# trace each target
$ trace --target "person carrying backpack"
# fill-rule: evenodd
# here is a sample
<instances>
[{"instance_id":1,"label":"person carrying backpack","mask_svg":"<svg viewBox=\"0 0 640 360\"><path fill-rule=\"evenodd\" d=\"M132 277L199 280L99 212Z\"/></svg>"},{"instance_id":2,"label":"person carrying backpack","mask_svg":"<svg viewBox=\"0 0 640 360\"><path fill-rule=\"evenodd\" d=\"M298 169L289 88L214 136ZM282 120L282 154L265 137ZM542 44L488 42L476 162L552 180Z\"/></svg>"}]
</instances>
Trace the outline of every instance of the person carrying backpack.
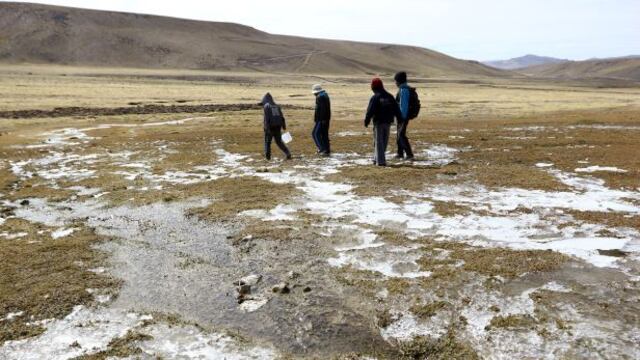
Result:
<instances>
[{"instance_id":1,"label":"person carrying backpack","mask_svg":"<svg viewBox=\"0 0 640 360\"><path fill-rule=\"evenodd\" d=\"M261 104L264 110L264 118L263 123L265 138L264 147L265 145L265 156L267 160L271 160L271 142L275 139L276 144L284 153L288 161L292 158L291 153L282 140L282 130L286 130L286 121L281 109L275 102L271 94L267 93L263 98Z\"/></svg>"},{"instance_id":2,"label":"person carrying backpack","mask_svg":"<svg viewBox=\"0 0 640 360\"><path fill-rule=\"evenodd\" d=\"M365 119L364 124L367 129L372 120L374 125L374 157L373 161L374 165L382 166L386 166L386 157L385 155L388 143L390 131L390 127L396 117L399 122L402 117L398 104L392 95L385 90L382 80L379 78L374 78L371 84L371 88L374 93L370 100Z\"/></svg>"},{"instance_id":3,"label":"person carrying backpack","mask_svg":"<svg viewBox=\"0 0 640 360\"><path fill-rule=\"evenodd\" d=\"M329 96L325 90L318 84L313 86L312 91L316 98L316 104L314 118L315 125L312 134L313 138L318 150L318 153L324 156L330 156L331 151L330 146L329 131L331 116L331 104Z\"/></svg>"},{"instance_id":4,"label":"person carrying backpack","mask_svg":"<svg viewBox=\"0 0 640 360\"><path fill-rule=\"evenodd\" d=\"M402 114L402 118L397 121L397 143L398 151L395 158L402 159L406 156L406 160L413 160L414 156L407 134L407 130L409 121L417 117L420 110L420 102L416 90L408 85L406 72L398 72L394 79L399 90L396 97L396 100L399 105Z\"/></svg>"}]
</instances>

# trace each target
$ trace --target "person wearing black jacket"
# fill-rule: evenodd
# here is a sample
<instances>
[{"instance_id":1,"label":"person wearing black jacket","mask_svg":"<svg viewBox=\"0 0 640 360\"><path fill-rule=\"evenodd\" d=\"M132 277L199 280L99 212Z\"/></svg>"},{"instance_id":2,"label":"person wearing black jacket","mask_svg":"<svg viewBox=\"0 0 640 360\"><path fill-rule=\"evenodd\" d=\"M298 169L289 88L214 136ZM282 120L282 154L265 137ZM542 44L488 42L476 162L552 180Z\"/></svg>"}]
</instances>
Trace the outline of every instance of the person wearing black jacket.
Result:
<instances>
[{"instance_id":1,"label":"person wearing black jacket","mask_svg":"<svg viewBox=\"0 0 640 360\"><path fill-rule=\"evenodd\" d=\"M281 109L275 102L271 94L267 93L263 98L261 104L264 110L264 114L263 125L265 137L264 148L265 146L265 156L267 160L271 160L271 144L274 139L278 147L285 153L287 161L292 158L291 153L282 140L282 130L286 130L286 121Z\"/></svg>"},{"instance_id":2,"label":"person wearing black jacket","mask_svg":"<svg viewBox=\"0 0 640 360\"><path fill-rule=\"evenodd\" d=\"M395 119L402 120L402 115L399 107L394 97L385 90L382 80L378 78L372 79L371 88L374 93L370 100L364 123L366 128L373 120L374 130L374 157L373 161L374 165L382 166L386 166L386 157L385 155L389 139L391 125Z\"/></svg>"},{"instance_id":3,"label":"person wearing black jacket","mask_svg":"<svg viewBox=\"0 0 640 360\"><path fill-rule=\"evenodd\" d=\"M316 104L314 118L315 125L312 134L313 138L318 150L318 153L324 156L329 156L331 152L330 146L329 133L331 114L331 104L329 96L323 88L318 84L313 86L312 91L316 98Z\"/></svg>"}]
</instances>

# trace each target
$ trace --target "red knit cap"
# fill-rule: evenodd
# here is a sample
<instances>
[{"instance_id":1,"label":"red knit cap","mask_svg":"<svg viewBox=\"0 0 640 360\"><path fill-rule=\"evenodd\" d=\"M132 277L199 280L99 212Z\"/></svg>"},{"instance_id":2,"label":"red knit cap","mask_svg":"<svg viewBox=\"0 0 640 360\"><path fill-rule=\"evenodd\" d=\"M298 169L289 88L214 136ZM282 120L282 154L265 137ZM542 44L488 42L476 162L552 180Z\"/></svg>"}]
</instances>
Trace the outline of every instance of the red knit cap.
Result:
<instances>
[{"instance_id":1,"label":"red knit cap","mask_svg":"<svg viewBox=\"0 0 640 360\"><path fill-rule=\"evenodd\" d=\"M372 81L371 86L372 90L380 90L384 88L382 80L379 78L374 78Z\"/></svg>"}]
</instances>

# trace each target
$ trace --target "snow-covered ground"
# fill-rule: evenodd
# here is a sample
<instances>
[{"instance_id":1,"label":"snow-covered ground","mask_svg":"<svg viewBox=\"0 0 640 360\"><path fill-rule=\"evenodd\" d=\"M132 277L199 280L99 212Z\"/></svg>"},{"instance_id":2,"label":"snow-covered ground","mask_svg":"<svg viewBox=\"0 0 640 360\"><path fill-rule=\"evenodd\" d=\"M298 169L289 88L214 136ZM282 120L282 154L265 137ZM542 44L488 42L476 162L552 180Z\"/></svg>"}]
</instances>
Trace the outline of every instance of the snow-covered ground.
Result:
<instances>
[{"instance_id":1,"label":"snow-covered ground","mask_svg":"<svg viewBox=\"0 0 640 360\"><path fill-rule=\"evenodd\" d=\"M421 191L397 191L392 194L406 199L400 202L381 197L369 197L356 194L354 185L327 179L327 175L340 173L343 168L370 164L356 153L339 153L328 159L305 159L305 166L290 167L276 172L260 171L249 157L228 152L220 140L210 143L216 158L210 165L193 167L193 171L169 171L159 174L152 171L155 158L131 160L132 152L79 154L66 150L80 147L92 138L86 132L117 126L123 127L180 125L192 118L173 122L106 125L83 129L68 128L43 135L45 143L33 145L50 149L43 157L9 163L10 169L18 177L28 180L36 174L56 186L61 179L73 182L96 176L96 167L107 164L120 169L114 173L132 181L141 178L151 182L156 190L176 184L194 184L226 177L254 176L278 184L292 184L302 191L302 196L290 199L270 210L249 210L240 215L268 221L294 221L300 211L321 217L323 222L315 225L327 240L338 234L350 241L334 245L335 257L324 259L328 265L337 268L348 267L375 272L387 278L417 279L431 276L430 272L421 270L416 261L423 255L417 238L427 237L443 241L454 241L482 247L507 247L515 249L553 250L579 258L597 267L623 269L631 278L638 279L638 275L618 258L601 254L601 250L619 250L630 254L628 259L640 261L640 234L634 229L609 227L577 221L567 211L592 211L637 216L640 212L640 191L609 189L603 181L587 174L602 171L625 172L614 167L592 166L565 172L558 170L550 163L535 164L539 170L548 172L570 189L561 191L548 191L513 188L488 189L476 183L428 186ZM107 305L95 308L78 307L64 319L47 321L45 334L30 339L6 343L0 349L0 354L8 358L67 358L105 350L110 341L134 330L152 335L154 339L140 343L144 353L170 358L180 355L189 358L259 359L276 357L277 352L267 347L238 345L233 338L218 333L205 333L192 326L170 327L161 323L148 325L151 316L116 309ZM562 292L567 290L560 284L550 282L505 298L476 286L471 305L461 314L470 321L465 335L477 349L496 358L507 358L516 354L523 357L550 358L567 347L568 338L545 340L534 334L526 340L501 333L502 347L490 347L481 334L494 315L482 305L490 303L501 303L502 315L534 315L532 293L543 290ZM69 187L79 196L91 196L89 200L69 204L73 211L62 212L41 199L30 199L30 206L16 206L15 217L57 228L50 235L55 239L69 236L75 231L71 223L83 217L106 212L98 188ZM409 340L419 335L440 336L446 333L446 320L438 318L425 322L403 309L396 309L393 323L380 332L385 339ZM418 143L416 166L438 167L453 163L461 150L440 144ZM434 201L466 206L473 211L469 214L444 217L434 210ZM384 243L373 231L388 228L404 232L410 240L402 245ZM573 338L597 335L596 325L576 329ZM266 302L262 298L244 305L247 311L258 311ZM545 127L511 128L515 132L540 132ZM1 233L0 237L10 240L25 235ZM628 353L640 355L640 349L635 348ZM628 340L633 336L625 332L621 336ZM361 135L359 133L343 133L339 136ZM165 143L162 151L172 151ZM535 137L517 137L525 141ZM126 237L116 231L115 236Z\"/></svg>"}]
</instances>

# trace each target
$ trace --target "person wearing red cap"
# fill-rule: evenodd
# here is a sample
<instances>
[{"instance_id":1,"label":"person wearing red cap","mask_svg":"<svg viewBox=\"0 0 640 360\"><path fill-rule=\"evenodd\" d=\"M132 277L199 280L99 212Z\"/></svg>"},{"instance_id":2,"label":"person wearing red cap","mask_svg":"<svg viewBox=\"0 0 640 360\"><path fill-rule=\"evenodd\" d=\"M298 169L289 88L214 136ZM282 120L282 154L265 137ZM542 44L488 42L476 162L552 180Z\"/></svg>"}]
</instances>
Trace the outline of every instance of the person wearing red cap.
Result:
<instances>
[{"instance_id":1,"label":"person wearing red cap","mask_svg":"<svg viewBox=\"0 0 640 360\"><path fill-rule=\"evenodd\" d=\"M364 124L367 129L369 125L373 120L374 130L374 157L373 161L374 165L382 166L386 166L386 151L388 144L391 124L397 119L401 122L402 116L399 106L394 97L385 90L383 82L380 78L374 78L371 84L371 88L374 93L370 100L365 119Z\"/></svg>"}]
</instances>

